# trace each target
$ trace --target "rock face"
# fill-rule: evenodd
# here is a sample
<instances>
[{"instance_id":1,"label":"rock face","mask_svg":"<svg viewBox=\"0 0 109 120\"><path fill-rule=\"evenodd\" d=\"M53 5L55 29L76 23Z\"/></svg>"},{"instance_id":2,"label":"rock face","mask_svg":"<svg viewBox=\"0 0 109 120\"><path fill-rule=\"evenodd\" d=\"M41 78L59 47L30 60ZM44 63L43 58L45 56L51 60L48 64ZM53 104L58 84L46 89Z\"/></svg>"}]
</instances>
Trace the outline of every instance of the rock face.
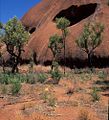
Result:
<instances>
[{"instance_id":1,"label":"rock face","mask_svg":"<svg viewBox=\"0 0 109 120\"><path fill-rule=\"evenodd\" d=\"M28 44L25 48L25 52L23 56L24 58L29 59L31 51L32 50L36 53L36 57L35 55L36 61L37 61L41 63L46 63L50 61L52 61L52 53L49 48L48 50L49 37L54 34L56 33L60 34L61 32L56 28L55 19L57 17L65 17L70 20L71 24L68 29L70 31L68 36L66 40L66 52L67 66L68 64L72 66L77 65L78 67L87 64L83 61L87 59L87 55L77 47L75 41L78 37L83 29L84 23L85 23L92 20L96 20L104 24L105 28L105 30L103 36L103 41L101 45L96 49L94 54L95 54L94 64L96 65L100 65L101 61L100 60L105 60L102 62L107 62L106 65L109 63L108 61L109 53L109 34L108 36L109 30L109 7L107 4L106 0L42 0L39 4L35 6L26 13L21 20L23 24L26 28L31 34ZM64 60L63 59L63 53L62 53L59 58L60 61ZM100 63L95 61L99 58L99 59Z\"/></svg>"}]
</instances>

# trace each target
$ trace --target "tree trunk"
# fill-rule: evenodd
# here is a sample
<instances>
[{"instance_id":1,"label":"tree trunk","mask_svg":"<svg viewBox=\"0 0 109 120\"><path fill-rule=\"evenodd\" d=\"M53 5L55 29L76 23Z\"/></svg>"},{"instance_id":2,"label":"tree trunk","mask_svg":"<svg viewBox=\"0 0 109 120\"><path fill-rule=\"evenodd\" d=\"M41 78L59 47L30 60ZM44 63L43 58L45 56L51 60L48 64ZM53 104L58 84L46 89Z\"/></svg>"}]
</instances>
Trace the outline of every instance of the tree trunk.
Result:
<instances>
[{"instance_id":1,"label":"tree trunk","mask_svg":"<svg viewBox=\"0 0 109 120\"><path fill-rule=\"evenodd\" d=\"M19 58L17 58L16 63L13 65L11 73L12 72L13 73L18 72L18 67L17 67L19 63Z\"/></svg>"},{"instance_id":2,"label":"tree trunk","mask_svg":"<svg viewBox=\"0 0 109 120\"><path fill-rule=\"evenodd\" d=\"M5 74L5 62L3 57L2 64L3 71Z\"/></svg>"},{"instance_id":3,"label":"tree trunk","mask_svg":"<svg viewBox=\"0 0 109 120\"><path fill-rule=\"evenodd\" d=\"M64 74L65 76L65 71L66 59L66 53L65 48L66 50L65 39L65 31L63 29L62 32L63 41L64 49Z\"/></svg>"},{"instance_id":4,"label":"tree trunk","mask_svg":"<svg viewBox=\"0 0 109 120\"><path fill-rule=\"evenodd\" d=\"M88 55L88 64L89 68L93 69L92 68L92 53L89 52Z\"/></svg>"},{"instance_id":5,"label":"tree trunk","mask_svg":"<svg viewBox=\"0 0 109 120\"><path fill-rule=\"evenodd\" d=\"M20 61L20 58L22 50L21 49L21 45L19 45L18 52L18 54L15 59L16 59L12 69L12 73L15 73L15 71L18 72L18 67L17 67Z\"/></svg>"}]
</instances>

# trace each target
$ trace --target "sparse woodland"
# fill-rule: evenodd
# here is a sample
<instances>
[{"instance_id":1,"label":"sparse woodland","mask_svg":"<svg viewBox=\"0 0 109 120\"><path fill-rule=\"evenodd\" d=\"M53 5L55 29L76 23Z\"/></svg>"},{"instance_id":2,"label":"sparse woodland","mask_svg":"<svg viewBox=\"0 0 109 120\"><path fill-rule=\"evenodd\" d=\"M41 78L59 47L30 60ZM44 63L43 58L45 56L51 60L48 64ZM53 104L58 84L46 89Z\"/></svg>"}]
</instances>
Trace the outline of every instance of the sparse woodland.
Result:
<instances>
[{"instance_id":1,"label":"sparse woodland","mask_svg":"<svg viewBox=\"0 0 109 120\"><path fill-rule=\"evenodd\" d=\"M67 62L66 61L66 43L67 37L70 33L69 29L70 21L64 17L56 18L55 23L56 21L56 27L60 32L62 34L54 33L49 39L48 49L52 52L53 58L50 66L46 66L40 65L36 65L34 61L33 55L32 53L31 58L28 64L22 64L22 55L25 51L25 45L28 44L29 37L31 37L30 33L29 33L18 19L14 17L5 24L0 23L0 108L0 112L1 120L108 120L108 108L109 86L109 68L104 68L100 69L93 66L92 59L93 61L94 50L98 48L103 42L103 35L105 27L102 23L94 22L90 22L85 24L83 30L78 39L75 39L75 43L80 50L87 56L88 65L87 68L78 68L74 67L73 69L66 67ZM64 64L62 67L58 59L61 54L64 54ZM4 110L7 116L3 115ZM33 53L33 51L30 52Z\"/></svg>"}]
</instances>

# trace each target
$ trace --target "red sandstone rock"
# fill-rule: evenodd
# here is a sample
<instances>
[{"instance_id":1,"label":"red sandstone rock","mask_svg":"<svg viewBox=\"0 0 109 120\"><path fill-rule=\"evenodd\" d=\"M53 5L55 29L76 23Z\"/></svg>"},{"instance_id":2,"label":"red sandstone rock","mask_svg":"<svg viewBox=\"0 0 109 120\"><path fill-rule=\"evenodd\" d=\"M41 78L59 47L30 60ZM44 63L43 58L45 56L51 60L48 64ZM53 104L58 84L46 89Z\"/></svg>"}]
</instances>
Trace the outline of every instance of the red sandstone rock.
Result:
<instances>
[{"instance_id":1,"label":"red sandstone rock","mask_svg":"<svg viewBox=\"0 0 109 120\"><path fill-rule=\"evenodd\" d=\"M54 34L57 33L61 34L59 30L57 30L56 25L54 21L55 17L62 17L64 16L70 19L71 23L72 23L69 29L70 32L66 40L66 57L69 58L75 58L83 59L87 57L87 55L76 46L75 41L78 37L83 29L84 23L88 22L90 20L95 20L99 21L105 25L105 30L103 36L103 41L101 45L95 51L95 55L98 56L106 57L109 56L109 11L109 7L106 2L106 0L42 0L39 4L35 6L26 13L21 20L24 26L26 26L29 30L32 33L27 46L25 48L26 51L24 55L22 56L25 58L29 58L30 56L30 51L33 50L36 52L36 59L41 63L42 63L48 60L52 60L52 54L50 50L49 48L48 50L49 37ZM61 56L63 59L63 54Z\"/></svg>"}]
</instances>

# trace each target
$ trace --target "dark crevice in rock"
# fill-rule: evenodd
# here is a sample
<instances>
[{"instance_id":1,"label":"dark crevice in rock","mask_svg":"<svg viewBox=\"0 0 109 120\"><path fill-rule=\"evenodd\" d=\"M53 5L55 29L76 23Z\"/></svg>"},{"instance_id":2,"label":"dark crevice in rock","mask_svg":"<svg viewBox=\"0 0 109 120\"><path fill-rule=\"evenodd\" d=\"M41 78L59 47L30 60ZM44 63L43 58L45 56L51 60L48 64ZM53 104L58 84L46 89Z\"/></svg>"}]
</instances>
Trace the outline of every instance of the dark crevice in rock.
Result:
<instances>
[{"instance_id":1,"label":"dark crevice in rock","mask_svg":"<svg viewBox=\"0 0 109 120\"><path fill-rule=\"evenodd\" d=\"M82 6L73 5L70 7L66 9L61 11L54 17L53 21L55 21L56 18L64 17L68 19L71 23L70 26L74 25L75 24L88 17L93 14L95 13L93 12L95 12L97 7L97 3L90 3L92 4L80 5Z\"/></svg>"},{"instance_id":2,"label":"dark crevice in rock","mask_svg":"<svg viewBox=\"0 0 109 120\"><path fill-rule=\"evenodd\" d=\"M32 27L29 31L29 32L31 35L34 31L35 33L36 27Z\"/></svg>"}]
</instances>

